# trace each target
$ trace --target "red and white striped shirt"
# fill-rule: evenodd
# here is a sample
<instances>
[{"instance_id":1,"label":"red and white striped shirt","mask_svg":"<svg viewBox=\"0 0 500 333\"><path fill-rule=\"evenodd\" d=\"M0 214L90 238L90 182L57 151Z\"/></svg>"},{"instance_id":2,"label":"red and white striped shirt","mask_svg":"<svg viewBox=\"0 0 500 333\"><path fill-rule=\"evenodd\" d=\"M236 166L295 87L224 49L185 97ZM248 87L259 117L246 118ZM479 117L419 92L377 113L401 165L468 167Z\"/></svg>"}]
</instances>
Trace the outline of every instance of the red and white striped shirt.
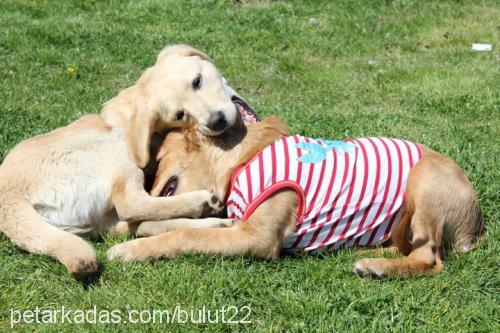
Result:
<instances>
[{"instance_id":1,"label":"red and white striped shirt","mask_svg":"<svg viewBox=\"0 0 500 333\"><path fill-rule=\"evenodd\" d=\"M294 189L298 194L298 219L295 231L286 238L283 248L288 251L304 250L309 251L321 248L336 249L342 246L370 246L382 243L388 239L400 219L403 212L401 208L405 198L407 178L410 170L422 157L421 150L417 144L402 140L387 138L365 138L332 143L321 139L312 139L297 135L282 138L264 149L244 166L239 168L233 175L227 199L228 216L245 221L261 203L273 193L284 188ZM316 153L312 159L305 155Z\"/></svg>"}]
</instances>

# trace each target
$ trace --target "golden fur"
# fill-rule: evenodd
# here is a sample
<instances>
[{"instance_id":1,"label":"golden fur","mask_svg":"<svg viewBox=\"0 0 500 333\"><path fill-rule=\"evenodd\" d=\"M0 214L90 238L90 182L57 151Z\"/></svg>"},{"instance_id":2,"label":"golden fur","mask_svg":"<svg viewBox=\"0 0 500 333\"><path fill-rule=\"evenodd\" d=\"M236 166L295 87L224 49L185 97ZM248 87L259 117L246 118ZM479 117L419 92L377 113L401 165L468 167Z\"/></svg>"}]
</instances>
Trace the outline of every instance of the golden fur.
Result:
<instances>
[{"instance_id":1,"label":"golden fur","mask_svg":"<svg viewBox=\"0 0 500 333\"><path fill-rule=\"evenodd\" d=\"M143 187L144 178L141 170L150 160L150 143L153 133L172 127L194 127L208 135L219 134L224 128L218 126L216 131L210 129L213 114L223 115L225 126L231 126L237 118L237 110L231 99L234 93L205 54L187 45L174 45L166 48L160 53L154 66L146 70L136 83L105 104L100 115L87 115L67 126L27 140L17 145L7 156L0 167L0 230L18 246L31 252L52 256L65 265L70 273L76 276L85 276L97 270L97 260L93 247L74 234L110 232L120 232L118 221L153 221L184 217L200 217L209 210L217 211L222 208L215 196L209 191L203 190L168 198L150 197ZM203 221L171 221L169 230L181 227L216 227L225 222L209 220ZM195 90L193 81L198 76L201 83Z\"/></svg>"},{"instance_id":2,"label":"golden fur","mask_svg":"<svg viewBox=\"0 0 500 333\"><path fill-rule=\"evenodd\" d=\"M423 157L410 171L406 196L405 213L392 237L393 242L404 256L397 259L361 259L354 264L354 271L360 275L386 276L403 275L422 275L442 270L441 249L443 245L451 244L461 251L471 251L475 246L476 237L483 233L484 227L477 198L470 182L455 162L421 145ZM273 259L278 257L284 240L296 225L297 194L292 190L287 189L276 193L261 204L247 221L226 229L206 229L202 230L186 229L131 241L113 247L108 253L108 257L129 261L144 260L148 258L169 257L188 252L227 255L254 255L265 258ZM174 174L180 178L177 194L204 188L212 191L224 198L233 169L246 162L260 150L288 132L280 119L271 116L260 123L248 125L246 133L241 134L241 130L227 132L223 138L206 138L196 133L175 133L169 134L162 148L159 170L152 194L158 194L168 178ZM139 226L142 235L148 235L161 231L161 226L152 231L151 224L146 223Z\"/></svg>"}]
</instances>

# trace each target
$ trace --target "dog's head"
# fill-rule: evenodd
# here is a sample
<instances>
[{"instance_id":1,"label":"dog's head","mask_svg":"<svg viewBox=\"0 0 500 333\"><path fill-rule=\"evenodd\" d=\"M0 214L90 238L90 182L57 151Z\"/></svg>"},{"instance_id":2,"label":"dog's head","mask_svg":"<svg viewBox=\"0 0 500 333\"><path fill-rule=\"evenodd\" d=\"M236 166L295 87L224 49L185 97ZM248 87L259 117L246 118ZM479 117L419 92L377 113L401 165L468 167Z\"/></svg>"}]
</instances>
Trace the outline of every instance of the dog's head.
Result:
<instances>
[{"instance_id":1,"label":"dog's head","mask_svg":"<svg viewBox=\"0 0 500 333\"><path fill-rule=\"evenodd\" d=\"M249 107L227 83L208 56L202 52L187 45L176 45L168 47L161 51L151 72L144 81L146 89L149 93L151 103L159 109L161 118L172 127L184 127L189 124L193 126L206 135L217 135L234 125L240 113L254 113Z\"/></svg>"},{"instance_id":2,"label":"dog's head","mask_svg":"<svg viewBox=\"0 0 500 333\"><path fill-rule=\"evenodd\" d=\"M167 47L160 52L154 65L145 71L134 86L121 92L117 97L106 103L103 114L106 121L111 127L122 127L128 140L129 146L137 165L142 168L148 163L151 138L153 133L169 127L192 127L209 136L220 134L235 124L238 119L257 120L256 114L227 83L208 56L202 52L188 45L175 45Z\"/></svg>"},{"instance_id":3,"label":"dog's head","mask_svg":"<svg viewBox=\"0 0 500 333\"><path fill-rule=\"evenodd\" d=\"M172 131L166 137L158 153L159 166L151 193L154 196L169 196L204 189L213 191L219 198L223 200L232 173L238 166L247 162L262 149L284 135L289 134L285 124L277 117L267 117L261 122L252 123L247 126L235 126L219 136L211 137L204 135L192 129Z\"/></svg>"}]
</instances>

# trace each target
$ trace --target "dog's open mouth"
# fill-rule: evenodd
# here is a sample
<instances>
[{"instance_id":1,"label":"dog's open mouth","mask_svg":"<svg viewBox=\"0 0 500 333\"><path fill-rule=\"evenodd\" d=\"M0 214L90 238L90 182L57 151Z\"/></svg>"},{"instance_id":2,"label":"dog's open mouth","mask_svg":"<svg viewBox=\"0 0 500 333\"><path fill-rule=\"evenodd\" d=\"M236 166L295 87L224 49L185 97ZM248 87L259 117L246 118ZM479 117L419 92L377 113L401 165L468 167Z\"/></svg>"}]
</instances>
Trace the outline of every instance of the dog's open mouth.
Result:
<instances>
[{"instance_id":1,"label":"dog's open mouth","mask_svg":"<svg viewBox=\"0 0 500 333\"><path fill-rule=\"evenodd\" d=\"M254 111L249 107L247 103L240 98L236 96L234 96L231 98L237 109L242 118L242 119L245 124L254 123L260 121L260 118L255 111Z\"/></svg>"},{"instance_id":2,"label":"dog's open mouth","mask_svg":"<svg viewBox=\"0 0 500 333\"><path fill-rule=\"evenodd\" d=\"M174 176L171 176L164 186L161 192L160 193L160 197L168 197L174 195L178 185L178 177Z\"/></svg>"}]
</instances>

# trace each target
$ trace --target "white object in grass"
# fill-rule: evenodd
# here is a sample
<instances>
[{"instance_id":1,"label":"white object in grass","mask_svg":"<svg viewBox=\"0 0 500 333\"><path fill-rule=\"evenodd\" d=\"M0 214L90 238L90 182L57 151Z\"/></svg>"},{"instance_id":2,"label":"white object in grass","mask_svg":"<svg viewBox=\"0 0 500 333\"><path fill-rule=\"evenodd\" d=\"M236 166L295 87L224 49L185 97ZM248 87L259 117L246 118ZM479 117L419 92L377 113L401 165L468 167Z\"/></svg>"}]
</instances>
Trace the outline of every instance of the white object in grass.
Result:
<instances>
[{"instance_id":1,"label":"white object in grass","mask_svg":"<svg viewBox=\"0 0 500 333\"><path fill-rule=\"evenodd\" d=\"M473 43L472 46L472 50L476 51L480 51L487 52L492 50L492 44L482 43Z\"/></svg>"},{"instance_id":2,"label":"white object in grass","mask_svg":"<svg viewBox=\"0 0 500 333\"><path fill-rule=\"evenodd\" d=\"M309 24L314 25L319 24L319 22L316 18L312 17L310 18L309 19Z\"/></svg>"}]
</instances>

